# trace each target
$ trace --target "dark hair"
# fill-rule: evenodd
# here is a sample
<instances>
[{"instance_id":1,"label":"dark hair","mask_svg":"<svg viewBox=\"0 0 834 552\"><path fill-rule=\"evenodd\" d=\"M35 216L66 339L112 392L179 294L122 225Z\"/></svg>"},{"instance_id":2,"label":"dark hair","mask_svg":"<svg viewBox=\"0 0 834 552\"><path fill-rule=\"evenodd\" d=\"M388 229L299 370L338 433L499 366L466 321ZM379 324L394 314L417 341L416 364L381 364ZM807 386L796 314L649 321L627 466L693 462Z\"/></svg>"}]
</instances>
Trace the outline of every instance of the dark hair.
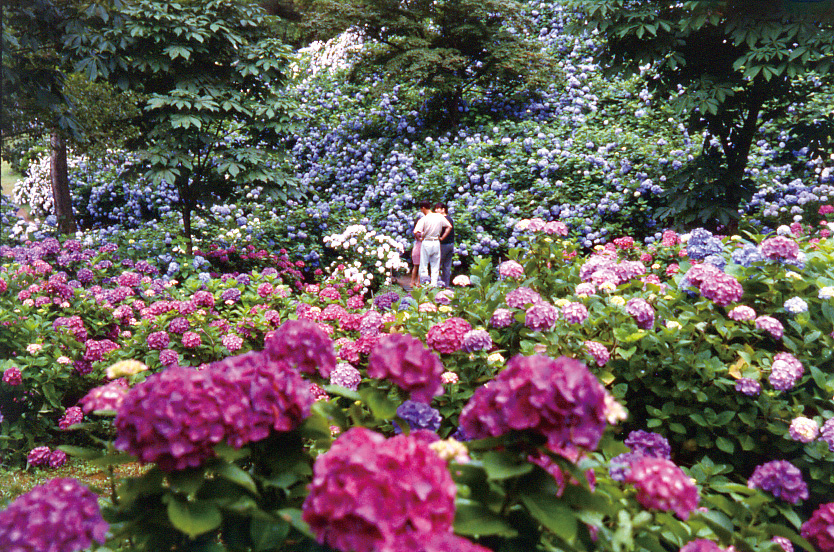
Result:
<instances>
[{"instance_id":1,"label":"dark hair","mask_svg":"<svg viewBox=\"0 0 834 552\"><path fill-rule=\"evenodd\" d=\"M448 211L448 209L447 205L443 202L438 202L434 204L434 209L443 209L447 211Z\"/></svg>"},{"instance_id":2,"label":"dark hair","mask_svg":"<svg viewBox=\"0 0 834 552\"><path fill-rule=\"evenodd\" d=\"M431 209L431 203L428 201L424 201L426 200L419 202L419 208L422 209Z\"/></svg>"}]
</instances>

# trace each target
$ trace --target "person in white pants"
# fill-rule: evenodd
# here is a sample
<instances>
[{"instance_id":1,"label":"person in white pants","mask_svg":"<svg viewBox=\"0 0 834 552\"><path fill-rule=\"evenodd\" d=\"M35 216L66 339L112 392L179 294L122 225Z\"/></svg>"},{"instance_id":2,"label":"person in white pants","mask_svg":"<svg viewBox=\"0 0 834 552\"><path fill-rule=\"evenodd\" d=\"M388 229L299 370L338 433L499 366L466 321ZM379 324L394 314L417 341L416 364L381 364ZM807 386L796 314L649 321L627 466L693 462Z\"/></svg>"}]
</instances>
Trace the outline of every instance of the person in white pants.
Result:
<instances>
[{"instance_id":1,"label":"person in white pants","mask_svg":"<svg viewBox=\"0 0 834 552\"><path fill-rule=\"evenodd\" d=\"M415 236L422 235L419 272L421 282L429 278L429 266L431 270L430 277L431 286L436 286L439 277L440 267L440 240L446 238L451 231L452 226L445 216L431 211L431 202L421 200L420 209L424 216L416 224L414 230Z\"/></svg>"}]
</instances>

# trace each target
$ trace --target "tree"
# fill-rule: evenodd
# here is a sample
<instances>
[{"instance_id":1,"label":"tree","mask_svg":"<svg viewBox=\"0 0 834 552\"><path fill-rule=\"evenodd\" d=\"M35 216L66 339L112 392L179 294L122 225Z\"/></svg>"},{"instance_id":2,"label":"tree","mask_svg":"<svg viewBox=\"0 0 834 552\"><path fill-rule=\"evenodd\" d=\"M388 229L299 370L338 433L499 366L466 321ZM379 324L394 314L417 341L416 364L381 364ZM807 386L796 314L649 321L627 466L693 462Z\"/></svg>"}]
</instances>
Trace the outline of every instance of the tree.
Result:
<instances>
[{"instance_id":1,"label":"tree","mask_svg":"<svg viewBox=\"0 0 834 552\"><path fill-rule=\"evenodd\" d=\"M329 36L350 28L358 29L367 41L357 73L381 71L389 88L397 84L412 83L425 87L435 95L439 109L444 110L450 122L455 123L458 117L458 109L467 91L477 86L510 92L537 88L546 82L553 66L551 60L541 52L541 46L526 38L524 32L529 26L522 5L514 0L308 0L305 8L313 12L307 18Z\"/></svg>"},{"instance_id":2,"label":"tree","mask_svg":"<svg viewBox=\"0 0 834 552\"><path fill-rule=\"evenodd\" d=\"M737 222L739 204L753 195L753 182L744 174L754 137L763 124L782 115L792 103L813 93L812 80L829 79L834 61L834 9L830 0L813 0L809 2L720 0L679 2L668 0L568 0L580 15L574 31L599 35L605 42L598 58L610 73L643 71L649 85L672 102L692 133L705 133L702 155L678 174L666 191L667 206L661 212L666 219L677 223L714 222L733 225Z\"/></svg>"},{"instance_id":3,"label":"tree","mask_svg":"<svg viewBox=\"0 0 834 552\"><path fill-rule=\"evenodd\" d=\"M24 134L46 134L50 135L52 191L59 231L63 233L75 233L76 225L72 211L67 170L67 139L79 139L83 132L64 88L67 73L75 66L86 68L88 72L101 73L104 68L102 54L109 48L105 42L91 42L90 28L112 22L105 6L99 3L68 0L21 0L6 8L0 7L0 21L2 28L2 73L0 79L0 131L4 140Z\"/></svg>"},{"instance_id":4,"label":"tree","mask_svg":"<svg viewBox=\"0 0 834 552\"><path fill-rule=\"evenodd\" d=\"M109 40L120 43L117 53L121 66L110 76L113 80L141 95L146 137L143 152L155 180L164 179L175 184L178 191L187 253L191 254L193 245L191 219L193 210L238 185L261 184L272 185L283 199L295 192L294 184L281 168L277 144L282 134L291 130L292 101L277 92L287 79L289 48L270 36L269 19L259 6L234 0L185 1L177 3L153 0L135 0L122 11L126 21L122 28L113 30Z\"/></svg>"}]
</instances>

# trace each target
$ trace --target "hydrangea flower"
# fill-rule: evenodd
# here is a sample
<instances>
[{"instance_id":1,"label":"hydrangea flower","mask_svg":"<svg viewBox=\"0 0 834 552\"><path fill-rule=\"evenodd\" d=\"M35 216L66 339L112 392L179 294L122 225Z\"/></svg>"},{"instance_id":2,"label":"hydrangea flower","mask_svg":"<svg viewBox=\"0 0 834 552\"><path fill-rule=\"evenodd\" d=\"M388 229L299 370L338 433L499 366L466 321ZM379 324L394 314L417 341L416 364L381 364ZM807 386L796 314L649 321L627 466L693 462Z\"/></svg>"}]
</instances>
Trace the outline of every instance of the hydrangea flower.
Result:
<instances>
[{"instance_id":1,"label":"hydrangea flower","mask_svg":"<svg viewBox=\"0 0 834 552\"><path fill-rule=\"evenodd\" d=\"M670 459L671 455L671 448L667 439L661 435L656 433L641 430L631 431L623 443L634 452L645 456Z\"/></svg>"},{"instance_id":2,"label":"hydrangea flower","mask_svg":"<svg viewBox=\"0 0 834 552\"><path fill-rule=\"evenodd\" d=\"M343 387L350 390L355 391L357 390L362 378L361 373L350 364L341 362L336 364L336 366L330 375L330 384Z\"/></svg>"},{"instance_id":3,"label":"hydrangea flower","mask_svg":"<svg viewBox=\"0 0 834 552\"><path fill-rule=\"evenodd\" d=\"M808 488L799 469L788 461L780 460L774 460L756 467L746 485L750 488L757 488L771 493L775 496L796 505L800 500L806 500L809 495Z\"/></svg>"},{"instance_id":4,"label":"hydrangea flower","mask_svg":"<svg viewBox=\"0 0 834 552\"><path fill-rule=\"evenodd\" d=\"M427 441L420 436L420 431L388 438L362 427L353 427L338 437L330 449L316 459L309 493L302 507L302 517L318 541L343 552L376 552L393 547L414 532L426 540L435 534L451 533L456 488L444 461L429 447Z\"/></svg>"},{"instance_id":5,"label":"hydrangea flower","mask_svg":"<svg viewBox=\"0 0 834 552\"><path fill-rule=\"evenodd\" d=\"M360 335L367 336L378 335L383 324L383 319L381 313L371 310L365 313L360 320L359 328Z\"/></svg>"},{"instance_id":6,"label":"hydrangea flower","mask_svg":"<svg viewBox=\"0 0 834 552\"><path fill-rule=\"evenodd\" d=\"M706 298L711 300L719 306L726 306L741 299L744 291L742 286L734 277L718 270L705 273L699 288L702 295Z\"/></svg>"},{"instance_id":7,"label":"hydrangea flower","mask_svg":"<svg viewBox=\"0 0 834 552\"><path fill-rule=\"evenodd\" d=\"M435 432L439 429L442 422L442 418L439 411L431 407L426 403L407 400L397 408L397 416L407 423L411 430L426 430ZM394 427L395 433L401 434L402 430L395 422Z\"/></svg>"},{"instance_id":8,"label":"hydrangea flower","mask_svg":"<svg viewBox=\"0 0 834 552\"><path fill-rule=\"evenodd\" d=\"M77 406L72 406L74 407L67 408L63 417L59 421L58 425L60 430L68 430L71 426L82 422L84 415L81 408Z\"/></svg>"},{"instance_id":9,"label":"hydrangea flower","mask_svg":"<svg viewBox=\"0 0 834 552\"><path fill-rule=\"evenodd\" d=\"M6 369L3 373L3 382L11 386L17 386L22 384L22 375L19 369L13 366Z\"/></svg>"},{"instance_id":10,"label":"hydrangea flower","mask_svg":"<svg viewBox=\"0 0 834 552\"><path fill-rule=\"evenodd\" d=\"M496 328L504 328L510 326L515 320L513 311L509 310L510 309L496 308L490 319L490 325Z\"/></svg>"},{"instance_id":11,"label":"hydrangea flower","mask_svg":"<svg viewBox=\"0 0 834 552\"><path fill-rule=\"evenodd\" d=\"M800 535L807 540L820 552L834 552L834 502L823 504L813 512L811 518L801 525Z\"/></svg>"},{"instance_id":12,"label":"hydrangea flower","mask_svg":"<svg viewBox=\"0 0 834 552\"><path fill-rule=\"evenodd\" d=\"M149 334L147 338L147 344L151 349L160 350L164 349L168 346L170 342L170 338L167 332L163 331L158 331Z\"/></svg>"},{"instance_id":13,"label":"hydrangea flower","mask_svg":"<svg viewBox=\"0 0 834 552\"><path fill-rule=\"evenodd\" d=\"M784 302L784 307L786 311L792 314L797 314L809 311L808 310L808 304L802 298L798 297L793 297Z\"/></svg>"},{"instance_id":14,"label":"hydrangea flower","mask_svg":"<svg viewBox=\"0 0 834 552\"><path fill-rule=\"evenodd\" d=\"M501 263L498 268L499 277L514 279L522 278L524 275L524 270L521 264L513 260L509 260Z\"/></svg>"},{"instance_id":15,"label":"hydrangea flower","mask_svg":"<svg viewBox=\"0 0 834 552\"><path fill-rule=\"evenodd\" d=\"M427 331L426 340L429 347L442 354L449 354L461 349L463 345L463 336L472 329L470 323L459 317L452 317L442 322L434 325Z\"/></svg>"},{"instance_id":16,"label":"hydrangea flower","mask_svg":"<svg viewBox=\"0 0 834 552\"><path fill-rule=\"evenodd\" d=\"M827 443L830 451L834 453L834 418L830 418L823 424L820 430L820 439Z\"/></svg>"},{"instance_id":17,"label":"hydrangea flower","mask_svg":"<svg viewBox=\"0 0 834 552\"><path fill-rule=\"evenodd\" d=\"M632 298L626 304L626 311L635 321L638 327L645 330L651 329L654 324L654 308L646 300L639 298Z\"/></svg>"},{"instance_id":18,"label":"hydrangea flower","mask_svg":"<svg viewBox=\"0 0 834 552\"><path fill-rule=\"evenodd\" d=\"M735 384L735 390L747 396L758 396L761 392L761 385L758 381L748 378L739 378Z\"/></svg>"},{"instance_id":19,"label":"hydrangea flower","mask_svg":"<svg viewBox=\"0 0 834 552\"><path fill-rule=\"evenodd\" d=\"M680 548L680 552L726 552L726 550L711 540L705 539L694 539Z\"/></svg>"},{"instance_id":20,"label":"hydrangea flower","mask_svg":"<svg viewBox=\"0 0 834 552\"><path fill-rule=\"evenodd\" d=\"M128 391L127 384L122 380L116 380L105 385L94 388L83 397L79 402L82 406L85 413L108 410L115 411L120 407Z\"/></svg>"},{"instance_id":21,"label":"hydrangea flower","mask_svg":"<svg viewBox=\"0 0 834 552\"><path fill-rule=\"evenodd\" d=\"M794 552L794 547L790 540L784 537L778 536L774 536L770 541L780 546L784 552Z\"/></svg>"},{"instance_id":22,"label":"hydrangea flower","mask_svg":"<svg viewBox=\"0 0 834 552\"><path fill-rule=\"evenodd\" d=\"M443 366L437 355L428 350L418 338L405 334L390 334L380 339L369 356L367 373L370 378L387 379L411 395L411 399L428 403L435 396L444 393L440 378L444 370Z\"/></svg>"},{"instance_id":23,"label":"hydrangea flower","mask_svg":"<svg viewBox=\"0 0 834 552\"><path fill-rule=\"evenodd\" d=\"M686 520L691 512L697 508L699 497L697 488L692 480L677 466L670 460L663 458L644 457L632 463L630 474L626 477L626 481L633 484L637 491L636 499L643 507L665 511L674 511L681 519Z\"/></svg>"},{"instance_id":24,"label":"hydrangea flower","mask_svg":"<svg viewBox=\"0 0 834 552\"><path fill-rule=\"evenodd\" d=\"M587 307L584 304L576 302L571 302L562 307L562 315L566 322L570 324L581 324L588 318L589 314Z\"/></svg>"},{"instance_id":25,"label":"hydrangea flower","mask_svg":"<svg viewBox=\"0 0 834 552\"><path fill-rule=\"evenodd\" d=\"M738 321L753 321L756 317L755 310L748 306L740 305L735 307L728 312L728 317L733 320Z\"/></svg>"},{"instance_id":26,"label":"hydrangea flower","mask_svg":"<svg viewBox=\"0 0 834 552\"><path fill-rule=\"evenodd\" d=\"M605 390L599 382L581 362L565 357L554 360L540 355L525 357L519 355L512 358L507 365L489 385L478 388L461 413L460 424L464 432L472 438L499 436L514 430L519 431L528 430L546 437L549 450L565 455L576 449L594 450L607 424Z\"/></svg>"},{"instance_id":27,"label":"hydrangea flower","mask_svg":"<svg viewBox=\"0 0 834 552\"><path fill-rule=\"evenodd\" d=\"M380 548L378 552L491 552L491 550L478 544L473 543L465 538L446 532L427 535L416 532L410 532L389 545L385 545Z\"/></svg>"},{"instance_id":28,"label":"hydrangea flower","mask_svg":"<svg viewBox=\"0 0 834 552\"><path fill-rule=\"evenodd\" d=\"M375 307L382 311L386 311L391 309L392 305L400 299L400 295L396 291L392 291L375 296L373 302Z\"/></svg>"},{"instance_id":29,"label":"hydrangea flower","mask_svg":"<svg viewBox=\"0 0 834 552\"><path fill-rule=\"evenodd\" d=\"M471 285L470 278L466 275L459 275L452 279L452 285L457 286L463 287Z\"/></svg>"},{"instance_id":30,"label":"hydrangea flower","mask_svg":"<svg viewBox=\"0 0 834 552\"><path fill-rule=\"evenodd\" d=\"M531 306L526 310L525 317L525 326L530 329L536 331L547 331L552 330L559 317L560 311L554 306L545 302L540 302Z\"/></svg>"},{"instance_id":31,"label":"hydrangea flower","mask_svg":"<svg viewBox=\"0 0 834 552\"><path fill-rule=\"evenodd\" d=\"M186 331L182 336L182 345L187 348L197 348L202 344L200 335L195 332L191 331Z\"/></svg>"},{"instance_id":32,"label":"hydrangea flower","mask_svg":"<svg viewBox=\"0 0 834 552\"><path fill-rule=\"evenodd\" d=\"M177 352L171 349L164 349L160 351L159 358L161 364L166 367L174 365L179 362L179 356Z\"/></svg>"},{"instance_id":33,"label":"hydrangea flower","mask_svg":"<svg viewBox=\"0 0 834 552\"><path fill-rule=\"evenodd\" d=\"M793 419L789 427L789 434L792 439L804 443L809 443L815 440L819 434L819 425L812 419L800 416Z\"/></svg>"},{"instance_id":34,"label":"hydrangea flower","mask_svg":"<svg viewBox=\"0 0 834 552\"><path fill-rule=\"evenodd\" d=\"M523 286L507 293L505 300L507 304L510 308L523 308L528 304L534 304L541 301L541 296L535 291L527 287Z\"/></svg>"},{"instance_id":35,"label":"hydrangea flower","mask_svg":"<svg viewBox=\"0 0 834 552\"><path fill-rule=\"evenodd\" d=\"M732 262L744 267L749 267L753 265L753 263L765 261L765 258L757 247L751 244L745 244L742 248L734 250L731 256Z\"/></svg>"},{"instance_id":36,"label":"hydrangea flower","mask_svg":"<svg viewBox=\"0 0 834 552\"><path fill-rule=\"evenodd\" d=\"M109 525L103 520L99 508L97 495L74 479L66 478L56 478L36 487L15 499L0 515L0 549L17 552L75 552L90 548L93 541L104 544Z\"/></svg>"},{"instance_id":37,"label":"hydrangea flower","mask_svg":"<svg viewBox=\"0 0 834 552\"><path fill-rule=\"evenodd\" d=\"M54 469L58 468L62 466L66 463L68 458L65 452L61 450L53 450L50 454L47 463L49 467Z\"/></svg>"},{"instance_id":38,"label":"hydrangea flower","mask_svg":"<svg viewBox=\"0 0 834 552\"><path fill-rule=\"evenodd\" d=\"M760 316L755 319L755 328L766 332L776 339L782 339L784 328L780 321L770 316Z\"/></svg>"},{"instance_id":39,"label":"hydrangea flower","mask_svg":"<svg viewBox=\"0 0 834 552\"><path fill-rule=\"evenodd\" d=\"M776 236L764 240L760 243L759 248L761 254L769 260L782 261L794 261L798 259L799 255L799 245L793 240L784 236Z\"/></svg>"},{"instance_id":40,"label":"hydrangea flower","mask_svg":"<svg viewBox=\"0 0 834 552\"><path fill-rule=\"evenodd\" d=\"M39 446L30 450L27 456L27 461L30 466L43 466L47 464L52 450L47 446Z\"/></svg>"},{"instance_id":41,"label":"hydrangea flower","mask_svg":"<svg viewBox=\"0 0 834 552\"><path fill-rule=\"evenodd\" d=\"M587 351L594 359L599 367L606 364L610 358L610 353L604 345L598 342L592 341L584 341L584 347Z\"/></svg>"},{"instance_id":42,"label":"hydrangea flower","mask_svg":"<svg viewBox=\"0 0 834 552\"><path fill-rule=\"evenodd\" d=\"M771 366L771 373L768 380L775 389L784 391L793 388L804 373L804 368L800 361L789 353L783 352L775 354L773 362Z\"/></svg>"},{"instance_id":43,"label":"hydrangea flower","mask_svg":"<svg viewBox=\"0 0 834 552\"><path fill-rule=\"evenodd\" d=\"M702 228L697 228L690 233L686 248L687 255L692 259L696 260L700 260L704 259L710 255L722 254L724 247L720 240L707 230Z\"/></svg>"},{"instance_id":44,"label":"hydrangea flower","mask_svg":"<svg viewBox=\"0 0 834 552\"><path fill-rule=\"evenodd\" d=\"M332 339L312 321L304 320L288 320L281 325L270 338L265 340L265 351L272 359L284 361L297 368L300 372L313 374L317 372L323 377L328 378L336 363L336 359Z\"/></svg>"},{"instance_id":45,"label":"hydrangea flower","mask_svg":"<svg viewBox=\"0 0 834 552\"><path fill-rule=\"evenodd\" d=\"M488 331L481 329L473 329L464 334L462 346L464 351L473 352L481 350L488 350L492 348L493 342Z\"/></svg>"}]
</instances>

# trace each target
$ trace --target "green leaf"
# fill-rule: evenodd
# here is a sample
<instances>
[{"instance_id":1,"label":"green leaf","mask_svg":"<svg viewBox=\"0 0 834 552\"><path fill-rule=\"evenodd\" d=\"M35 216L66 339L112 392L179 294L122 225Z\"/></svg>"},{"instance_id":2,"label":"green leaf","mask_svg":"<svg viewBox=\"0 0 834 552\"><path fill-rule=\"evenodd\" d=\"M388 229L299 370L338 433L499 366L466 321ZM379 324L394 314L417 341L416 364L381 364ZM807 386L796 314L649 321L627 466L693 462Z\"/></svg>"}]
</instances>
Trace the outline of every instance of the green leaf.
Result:
<instances>
[{"instance_id":1,"label":"green leaf","mask_svg":"<svg viewBox=\"0 0 834 552\"><path fill-rule=\"evenodd\" d=\"M58 447L62 451L71 456L80 458L84 460L91 460L99 458L105 454L102 451L74 446L63 445Z\"/></svg>"},{"instance_id":2,"label":"green leaf","mask_svg":"<svg viewBox=\"0 0 834 552\"><path fill-rule=\"evenodd\" d=\"M493 512L481 503L465 499L457 499L454 526L454 533L465 536L480 536L495 535L509 538L517 536L517 532L504 518Z\"/></svg>"},{"instance_id":3,"label":"green leaf","mask_svg":"<svg viewBox=\"0 0 834 552\"><path fill-rule=\"evenodd\" d=\"M573 542L577 534L577 519L571 510L558 498L554 495L539 493L523 493L520 497L522 502L533 517L548 529L561 538L568 542Z\"/></svg>"},{"instance_id":4,"label":"green leaf","mask_svg":"<svg viewBox=\"0 0 834 552\"><path fill-rule=\"evenodd\" d=\"M258 494L255 482L249 473L234 464L224 462L216 469L216 473L223 478L244 488L253 494L257 495Z\"/></svg>"},{"instance_id":5,"label":"green leaf","mask_svg":"<svg viewBox=\"0 0 834 552\"><path fill-rule=\"evenodd\" d=\"M184 469L186 470L177 471L170 473L167 478L170 485L173 490L189 495L195 493L202 485L205 480L205 475L202 469Z\"/></svg>"},{"instance_id":6,"label":"green leaf","mask_svg":"<svg viewBox=\"0 0 834 552\"><path fill-rule=\"evenodd\" d=\"M388 398L385 392L377 389L369 388L365 388L359 393L363 400L368 406L372 412L378 419L387 420L393 419L396 415L397 404Z\"/></svg>"},{"instance_id":7,"label":"green leaf","mask_svg":"<svg viewBox=\"0 0 834 552\"><path fill-rule=\"evenodd\" d=\"M282 519L276 520L267 520L252 518L250 525L250 535L252 542L252 548L256 552L279 549L281 544L285 540L290 530L290 524L286 521Z\"/></svg>"},{"instance_id":8,"label":"green leaf","mask_svg":"<svg viewBox=\"0 0 834 552\"><path fill-rule=\"evenodd\" d=\"M493 451L485 453L482 460L484 469L489 480L502 480L511 478L528 473L533 470L533 465L520 459L517 454L509 452L498 452Z\"/></svg>"},{"instance_id":9,"label":"green leaf","mask_svg":"<svg viewBox=\"0 0 834 552\"><path fill-rule=\"evenodd\" d=\"M277 511L277 514L299 532L313 539L313 536L307 523L302 520L302 511L297 508L285 508Z\"/></svg>"},{"instance_id":10,"label":"green leaf","mask_svg":"<svg viewBox=\"0 0 834 552\"><path fill-rule=\"evenodd\" d=\"M208 502L187 502L171 499L168 503L167 511L169 520L175 528L192 538L218 528L222 521L222 516L217 506Z\"/></svg>"},{"instance_id":11,"label":"green leaf","mask_svg":"<svg viewBox=\"0 0 834 552\"><path fill-rule=\"evenodd\" d=\"M734 452L735 448L734 443L728 439L724 437L718 437L715 442L717 448L726 453L731 454Z\"/></svg>"}]
</instances>

